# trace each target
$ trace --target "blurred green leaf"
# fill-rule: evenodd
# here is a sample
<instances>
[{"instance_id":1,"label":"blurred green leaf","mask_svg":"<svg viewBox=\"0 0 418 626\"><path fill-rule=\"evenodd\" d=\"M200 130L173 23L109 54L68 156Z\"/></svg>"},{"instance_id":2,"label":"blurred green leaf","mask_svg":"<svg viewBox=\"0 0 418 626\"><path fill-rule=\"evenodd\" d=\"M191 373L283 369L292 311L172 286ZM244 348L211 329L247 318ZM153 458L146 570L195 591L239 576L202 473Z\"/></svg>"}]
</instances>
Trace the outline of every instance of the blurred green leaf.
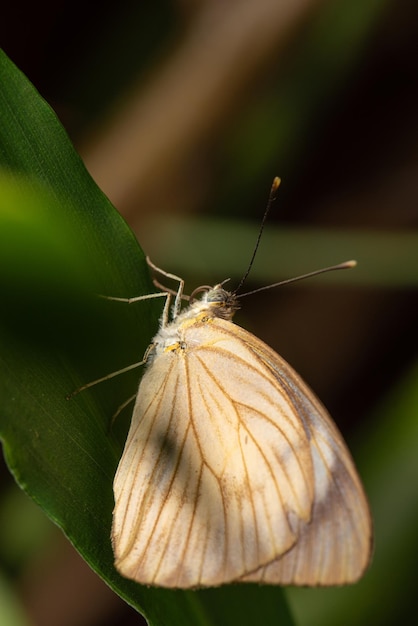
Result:
<instances>
[{"instance_id":1,"label":"blurred green leaf","mask_svg":"<svg viewBox=\"0 0 418 626\"><path fill-rule=\"evenodd\" d=\"M40 508L36 506L32 500L26 497L24 493L14 486L3 493L0 503L0 561L8 571L16 572L34 555L44 550L51 536L51 528L56 529L51 524Z\"/></svg>"},{"instance_id":2,"label":"blurred green leaf","mask_svg":"<svg viewBox=\"0 0 418 626\"><path fill-rule=\"evenodd\" d=\"M151 300L132 307L96 297L96 294L131 296L152 291L143 256L130 230L87 173L53 112L20 72L1 54L0 125L0 226L3 225L1 261L7 265L0 270L1 288L6 295L6 305L0 312L0 432L6 460L18 483L55 521L94 570L121 596L146 615L151 625L217 624L254 624L254 615L260 615L264 624L292 624L280 589L249 586L190 592L146 588L123 578L115 571L109 534L113 504L112 481L126 434L127 419L120 421L116 429L110 429L111 416L119 405L136 390L138 371L97 386L67 401L65 396L82 384L140 359L156 328L161 304Z\"/></svg>"},{"instance_id":3,"label":"blurred green leaf","mask_svg":"<svg viewBox=\"0 0 418 626\"><path fill-rule=\"evenodd\" d=\"M0 621L3 626L30 626L30 622L13 591L4 576L0 572Z\"/></svg>"},{"instance_id":4,"label":"blurred green leaf","mask_svg":"<svg viewBox=\"0 0 418 626\"><path fill-rule=\"evenodd\" d=\"M355 271L331 274L314 279L328 284L365 285L400 288L418 286L418 232L361 232L331 229L307 229L283 227L272 227L267 224L249 278L264 285L354 258L359 263ZM199 219L165 215L163 219L148 221L143 230L145 239L152 250L158 264L163 267L174 267L181 276L201 277L209 274L215 283L228 277L238 281L245 271L255 244L258 228L257 223L204 217ZM212 254L214 241L216 241L216 254ZM234 254L231 255L231 241L234 247ZM178 240L183 242L180 250Z\"/></svg>"}]
</instances>

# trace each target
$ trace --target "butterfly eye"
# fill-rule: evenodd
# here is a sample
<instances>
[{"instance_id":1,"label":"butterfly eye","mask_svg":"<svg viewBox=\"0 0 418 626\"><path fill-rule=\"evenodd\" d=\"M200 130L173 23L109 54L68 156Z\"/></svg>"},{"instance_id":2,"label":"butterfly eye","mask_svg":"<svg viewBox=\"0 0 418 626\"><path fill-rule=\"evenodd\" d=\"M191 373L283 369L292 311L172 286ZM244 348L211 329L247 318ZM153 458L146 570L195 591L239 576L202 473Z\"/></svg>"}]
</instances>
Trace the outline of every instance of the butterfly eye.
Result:
<instances>
[{"instance_id":1,"label":"butterfly eye","mask_svg":"<svg viewBox=\"0 0 418 626\"><path fill-rule=\"evenodd\" d=\"M231 294L217 285L216 287L210 289L207 294L206 298L207 302L214 303L227 303L229 299Z\"/></svg>"}]
</instances>

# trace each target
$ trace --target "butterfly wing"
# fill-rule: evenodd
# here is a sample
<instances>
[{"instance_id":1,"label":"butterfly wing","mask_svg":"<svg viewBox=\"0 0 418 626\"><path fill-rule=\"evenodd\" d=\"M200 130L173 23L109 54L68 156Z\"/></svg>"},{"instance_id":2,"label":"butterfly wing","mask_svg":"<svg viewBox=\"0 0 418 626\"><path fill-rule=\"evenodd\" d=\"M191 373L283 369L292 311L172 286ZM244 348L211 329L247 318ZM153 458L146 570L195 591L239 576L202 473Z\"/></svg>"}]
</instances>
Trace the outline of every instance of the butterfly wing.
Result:
<instances>
[{"instance_id":1,"label":"butterfly wing","mask_svg":"<svg viewBox=\"0 0 418 626\"><path fill-rule=\"evenodd\" d=\"M253 347L273 373L287 388L290 399L309 433L309 437L314 476L314 498L312 516L308 524L300 519L298 540L287 553L248 576L242 577L244 582L254 581L272 584L333 585L351 583L359 579L369 563L372 547L372 523L367 499L350 454L338 430L325 409L307 386L287 363L266 345L258 341Z\"/></svg>"},{"instance_id":2,"label":"butterfly wing","mask_svg":"<svg viewBox=\"0 0 418 626\"><path fill-rule=\"evenodd\" d=\"M312 394L283 360L254 336L229 321L213 319L209 321L190 321L178 330L181 341L158 354L142 379L125 448L114 482L115 502L113 537L116 566L122 574L141 583L182 588L217 585L232 581L259 581L272 583L333 584L352 579L350 559L355 560L360 547L339 549L339 540L357 545L365 530L358 528L357 514L365 525L367 505L357 495L363 493L351 460L338 432ZM354 521L347 530L343 518L349 509ZM337 484L334 478L335 471L343 473Z\"/></svg>"}]
</instances>

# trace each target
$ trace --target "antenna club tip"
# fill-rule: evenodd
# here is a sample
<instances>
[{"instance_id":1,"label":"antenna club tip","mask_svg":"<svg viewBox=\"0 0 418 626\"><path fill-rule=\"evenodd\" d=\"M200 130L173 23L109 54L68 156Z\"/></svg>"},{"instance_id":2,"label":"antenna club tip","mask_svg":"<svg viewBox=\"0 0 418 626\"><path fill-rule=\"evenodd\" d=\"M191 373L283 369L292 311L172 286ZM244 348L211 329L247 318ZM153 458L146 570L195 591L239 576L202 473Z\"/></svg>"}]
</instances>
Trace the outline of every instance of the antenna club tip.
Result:
<instances>
[{"instance_id":1,"label":"antenna club tip","mask_svg":"<svg viewBox=\"0 0 418 626\"><path fill-rule=\"evenodd\" d=\"M355 260L350 260L341 264L341 267L344 269L349 269L353 268L357 266L357 261Z\"/></svg>"},{"instance_id":2,"label":"antenna club tip","mask_svg":"<svg viewBox=\"0 0 418 626\"><path fill-rule=\"evenodd\" d=\"M272 187L272 191L274 192L277 190L281 183L281 178L277 176L275 176L273 180Z\"/></svg>"}]
</instances>

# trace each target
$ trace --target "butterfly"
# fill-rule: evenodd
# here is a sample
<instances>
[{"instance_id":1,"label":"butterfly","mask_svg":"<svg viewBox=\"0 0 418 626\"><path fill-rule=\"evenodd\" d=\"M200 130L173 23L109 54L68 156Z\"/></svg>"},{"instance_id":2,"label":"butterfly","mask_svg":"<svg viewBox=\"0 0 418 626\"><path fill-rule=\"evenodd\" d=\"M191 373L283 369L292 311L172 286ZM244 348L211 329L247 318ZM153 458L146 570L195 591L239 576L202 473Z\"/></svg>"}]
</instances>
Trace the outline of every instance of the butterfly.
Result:
<instances>
[{"instance_id":1,"label":"butterfly","mask_svg":"<svg viewBox=\"0 0 418 626\"><path fill-rule=\"evenodd\" d=\"M203 296L192 295L189 306L181 311L183 281L176 276L162 272L180 283L172 309L168 292L161 325L146 354L146 369L139 386L126 443L115 477L112 540L116 569L124 576L142 584L184 589L248 582L285 585L341 585L359 580L370 561L372 539L372 524L367 499L349 451L328 412L291 366L264 342L231 321L239 305L239 297L221 284L196 290Z\"/></svg>"}]
</instances>

